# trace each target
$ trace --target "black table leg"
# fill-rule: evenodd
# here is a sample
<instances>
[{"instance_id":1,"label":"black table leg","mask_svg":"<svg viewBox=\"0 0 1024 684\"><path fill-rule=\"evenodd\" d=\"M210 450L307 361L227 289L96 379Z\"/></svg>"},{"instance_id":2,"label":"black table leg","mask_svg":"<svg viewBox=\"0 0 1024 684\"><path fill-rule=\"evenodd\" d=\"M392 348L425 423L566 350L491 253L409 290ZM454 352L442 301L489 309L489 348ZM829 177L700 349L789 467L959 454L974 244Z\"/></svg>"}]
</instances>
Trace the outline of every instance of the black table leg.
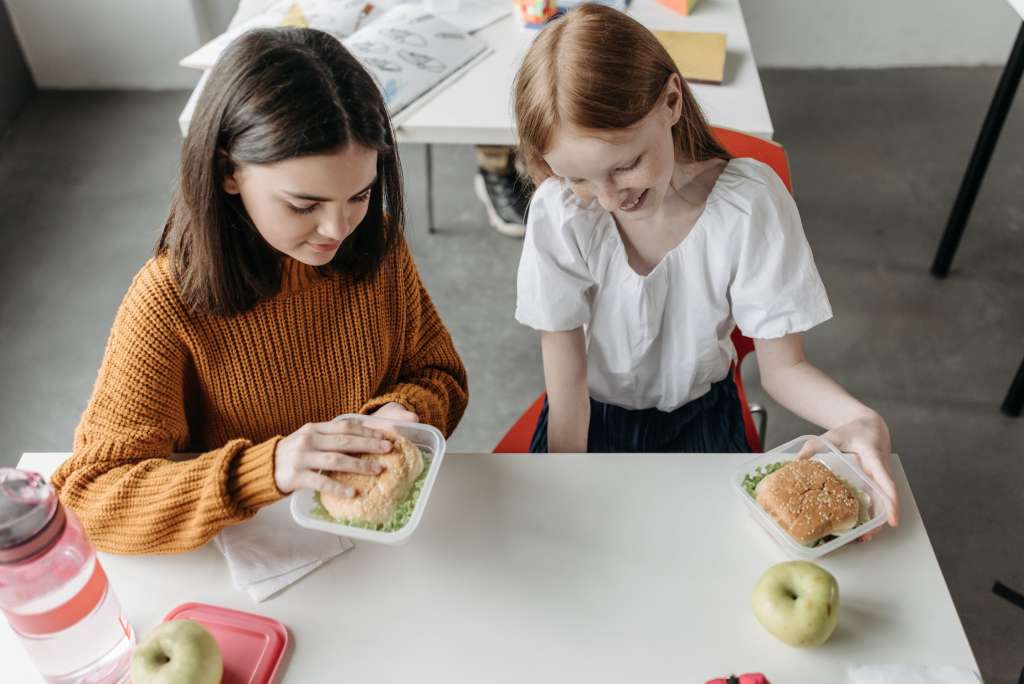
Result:
<instances>
[{"instance_id":1,"label":"black table leg","mask_svg":"<svg viewBox=\"0 0 1024 684\"><path fill-rule=\"evenodd\" d=\"M931 269L932 276L941 278L947 275L982 181L1024 70L1024 25L1023 23L994 95L966 171Z\"/></svg>"},{"instance_id":2,"label":"black table leg","mask_svg":"<svg viewBox=\"0 0 1024 684\"><path fill-rule=\"evenodd\" d=\"M1024 360L1021 365L1012 383L1005 399L1002 405L1001 409L1004 414L1011 417L1019 417L1024 407Z\"/></svg>"}]
</instances>

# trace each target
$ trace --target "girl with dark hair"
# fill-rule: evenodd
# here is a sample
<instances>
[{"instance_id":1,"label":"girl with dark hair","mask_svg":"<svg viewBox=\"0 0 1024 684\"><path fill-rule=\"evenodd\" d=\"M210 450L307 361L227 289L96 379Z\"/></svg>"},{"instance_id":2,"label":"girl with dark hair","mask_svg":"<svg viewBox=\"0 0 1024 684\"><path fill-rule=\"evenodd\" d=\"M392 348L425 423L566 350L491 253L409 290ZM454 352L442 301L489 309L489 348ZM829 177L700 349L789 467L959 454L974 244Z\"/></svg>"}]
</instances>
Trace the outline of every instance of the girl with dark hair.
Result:
<instances>
[{"instance_id":1,"label":"girl with dark hair","mask_svg":"<svg viewBox=\"0 0 1024 684\"><path fill-rule=\"evenodd\" d=\"M350 497L355 493L323 472L379 473L379 467L355 455L390 451L385 434L331 418L348 412L430 423L449 435L468 403L466 372L421 282L403 236L403 204L399 156L385 105L373 79L333 36L311 29L269 29L250 32L237 39L211 72L183 146L180 175L169 216L154 255L137 274L117 314L91 400L76 431L73 454L53 476L63 502L79 515L96 547L115 553L181 552L202 545L225 526L248 519L259 509L302 487ZM200 452L193 460L172 460L179 452Z\"/></svg>"}]
</instances>

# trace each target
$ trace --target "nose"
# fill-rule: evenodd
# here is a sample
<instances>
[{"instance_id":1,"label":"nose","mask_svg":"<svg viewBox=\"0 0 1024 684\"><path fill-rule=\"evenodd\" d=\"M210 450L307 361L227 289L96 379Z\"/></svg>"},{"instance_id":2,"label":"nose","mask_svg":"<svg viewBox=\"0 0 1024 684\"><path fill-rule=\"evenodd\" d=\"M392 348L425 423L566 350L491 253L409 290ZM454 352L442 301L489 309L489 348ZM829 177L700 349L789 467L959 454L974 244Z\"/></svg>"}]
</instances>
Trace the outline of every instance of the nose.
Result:
<instances>
[{"instance_id":1,"label":"nose","mask_svg":"<svg viewBox=\"0 0 1024 684\"><path fill-rule=\"evenodd\" d=\"M318 227L317 232L324 237L333 240L342 241L351 233L353 228L349 214L344 211L340 211L324 215Z\"/></svg>"},{"instance_id":2,"label":"nose","mask_svg":"<svg viewBox=\"0 0 1024 684\"><path fill-rule=\"evenodd\" d=\"M598 201L605 210L611 212L618 210L621 203L621 193L615 184L609 181L606 181L595 186L595 191Z\"/></svg>"}]
</instances>

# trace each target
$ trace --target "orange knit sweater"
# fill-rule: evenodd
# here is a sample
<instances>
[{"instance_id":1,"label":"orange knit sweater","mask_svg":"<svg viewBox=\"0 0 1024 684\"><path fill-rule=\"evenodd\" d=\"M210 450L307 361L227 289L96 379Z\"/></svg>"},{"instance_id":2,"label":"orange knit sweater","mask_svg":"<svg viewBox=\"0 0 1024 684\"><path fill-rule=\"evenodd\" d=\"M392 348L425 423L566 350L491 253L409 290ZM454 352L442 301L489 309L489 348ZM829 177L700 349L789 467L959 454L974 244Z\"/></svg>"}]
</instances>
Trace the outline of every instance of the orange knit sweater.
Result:
<instances>
[{"instance_id":1,"label":"orange knit sweater","mask_svg":"<svg viewBox=\"0 0 1024 684\"><path fill-rule=\"evenodd\" d=\"M342 413L368 412L395 400L448 435L460 420L467 402L466 371L420 280L406 243L402 242L386 257L376 275L359 284L344 276L320 277L314 268L286 258L280 293L243 314L228 318L187 313L164 257L150 260L136 276L117 314L90 402L75 433L74 453L52 476L63 502L79 516L96 548L115 553L161 553L183 551L203 545L227 525L249 519L261 507L283 498L274 481L274 451L279 440L308 422L326 421ZM170 460L172 453L202 452L193 460Z\"/></svg>"}]
</instances>

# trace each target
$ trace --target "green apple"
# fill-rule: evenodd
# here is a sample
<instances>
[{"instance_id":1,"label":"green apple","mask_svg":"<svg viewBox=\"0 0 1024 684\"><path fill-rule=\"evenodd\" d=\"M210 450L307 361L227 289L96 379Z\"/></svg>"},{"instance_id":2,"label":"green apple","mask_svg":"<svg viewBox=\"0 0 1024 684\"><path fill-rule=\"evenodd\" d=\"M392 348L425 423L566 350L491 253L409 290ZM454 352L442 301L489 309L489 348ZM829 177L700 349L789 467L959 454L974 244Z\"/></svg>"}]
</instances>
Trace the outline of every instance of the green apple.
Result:
<instances>
[{"instance_id":1,"label":"green apple","mask_svg":"<svg viewBox=\"0 0 1024 684\"><path fill-rule=\"evenodd\" d=\"M190 620L178 619L163 623L151 631L136 648L131 662L131 675L133 684L220 684L223 673L223 664L219 647L213 636L200 623Z\"/></svg>"},{"instance_id":2,"label":"green apple","mask_svg":"<svg viewBox=\"0 0 1024 684\"><path fill-rule=\"evenodd\" d=\"M763 627L775 637L787 644L798 647L809 647L820 646L830 637L838 621L839 605L839 589L836 579L828 572L816 564L805 561L790 561L774 565L763 573L754 587L752 599L753 612Z\"/></svg>"}]
</instances>

